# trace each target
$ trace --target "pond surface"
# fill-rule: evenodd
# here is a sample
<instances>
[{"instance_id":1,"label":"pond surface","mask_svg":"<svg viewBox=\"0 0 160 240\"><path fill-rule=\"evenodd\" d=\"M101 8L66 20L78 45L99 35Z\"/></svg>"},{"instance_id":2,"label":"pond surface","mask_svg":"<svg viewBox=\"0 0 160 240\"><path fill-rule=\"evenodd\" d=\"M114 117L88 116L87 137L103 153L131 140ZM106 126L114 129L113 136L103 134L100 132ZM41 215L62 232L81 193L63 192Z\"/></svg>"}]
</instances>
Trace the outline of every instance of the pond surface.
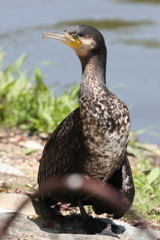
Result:
<instances>
[{"instance_id":1,"label":"pond surface","mask_svg":"<svg viewBox=\"0 0 160 240\"><path fill-rule=\"evenodd\" d=\"M49 86L53 87L53 91L57 94L61 94L65 89L70 90L75 83L80 83L81 75L81 69L79 61L72 49L68 48L65 44L49 39L42 40L42 34L46 31L60 31L67 26L76 23L90 24L98 28L103 34L105 38L108 50L107 77L107 86L126 103L130 109L132 124L132 129L135 131L155 125L154 129L149 129L148 132L139 136L141 141L160 144L160 138L154 136L148 133L152 131L160 135L160 1L157 0L153 1L129 1L85 0L78 1L72 0L33 0L35 1L27 0L6 0L0 2L0 14L1 18L0 25L0 44L6 52L5 64L7 65L11 63L24 53L28 54L26 65L28 69L32 69L36 67L40 67L44 76L45 81ZM53 63L53 66L45 65L40 64L44 61L49 61Z\"/></svg>"}]
</instances>

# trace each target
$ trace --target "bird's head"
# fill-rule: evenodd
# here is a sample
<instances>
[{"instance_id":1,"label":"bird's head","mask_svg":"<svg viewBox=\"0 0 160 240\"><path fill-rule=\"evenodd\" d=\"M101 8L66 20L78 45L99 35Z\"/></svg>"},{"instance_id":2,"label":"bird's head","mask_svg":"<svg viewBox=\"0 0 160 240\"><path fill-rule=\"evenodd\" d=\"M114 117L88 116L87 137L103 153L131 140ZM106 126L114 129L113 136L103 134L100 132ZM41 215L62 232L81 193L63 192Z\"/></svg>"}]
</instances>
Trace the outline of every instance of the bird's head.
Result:
<instances>
[{"instance_id":1,"label":"bird's head","mask_svg":"<svg viewBox=\"0 0 160 240\"><path fill-rule=\"evenodd\" d=\"M102 35L98 30L91 26L85 25L75 25L67 27L63 32L58 33L56 32L46 32L43 34L43 38L50 38L54 39L59 40L72 48L80 58L83 57L85 57L91 52L97 51L98 49L104 45L105 45L104 39Z\"/></svg>"}]
</instances>

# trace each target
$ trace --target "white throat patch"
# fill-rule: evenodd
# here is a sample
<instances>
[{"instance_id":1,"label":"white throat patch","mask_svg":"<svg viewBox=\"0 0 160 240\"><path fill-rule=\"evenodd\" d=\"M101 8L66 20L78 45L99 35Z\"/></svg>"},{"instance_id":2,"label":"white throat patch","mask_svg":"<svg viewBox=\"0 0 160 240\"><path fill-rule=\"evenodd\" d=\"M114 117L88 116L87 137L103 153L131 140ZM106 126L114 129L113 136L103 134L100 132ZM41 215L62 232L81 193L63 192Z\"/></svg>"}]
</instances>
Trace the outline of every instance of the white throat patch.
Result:
<instances>
[{"instance_id":1,"label":"white throat patch","mask_svg":"<svg viewBox=\"0 0 160 240\"><path fill-rule=\"evenodd\" d=\"M80 38L79 39L81 43L80 47L76 49L75 50L76 54L80 56L85 56L88 52L89 51L93 49L94 47L95 49L96 43L93 39L86 39L82 37Z\"/></svg>"}]
</instances>

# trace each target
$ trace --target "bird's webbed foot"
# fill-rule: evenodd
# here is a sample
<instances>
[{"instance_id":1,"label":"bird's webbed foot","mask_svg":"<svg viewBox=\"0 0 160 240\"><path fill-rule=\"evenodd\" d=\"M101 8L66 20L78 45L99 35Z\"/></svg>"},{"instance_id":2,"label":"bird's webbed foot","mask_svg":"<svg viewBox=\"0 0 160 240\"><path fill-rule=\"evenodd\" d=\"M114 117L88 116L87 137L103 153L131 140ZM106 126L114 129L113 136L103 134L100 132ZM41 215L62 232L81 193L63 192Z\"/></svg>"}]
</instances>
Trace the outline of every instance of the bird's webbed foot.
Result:
<instances>
[{"instance_id":1,"label":"bird's webbed foot","mask_svg":"<svg viewBox=\"0 0 160 240\"><path fill-rule=\"evenodd\" d=\"M110 224L97 219L95 219L91 217L88 216L88 220L86 222L84 219L84 223L88 233L90 234L103 235L107 235L119 238L117 234L121 231L119 227L115 225L110 223Z\"/></svg>"},{"instance_id":2,"label":"bird's webbed foot","mask_svg":"<svg viewBox=\"0 0 160 240\"><path fill-rule=\"evenodd\" d=\"M80 209L83 221L86 229L89 234L98 234L107 235L119 238L117 235L117 233L121 233L121 231L119 227L113 224L109 224L100 220L96 219L95 219L87 214L80 200L78 200L78 205Z\"/></svg>"}]
</instances>

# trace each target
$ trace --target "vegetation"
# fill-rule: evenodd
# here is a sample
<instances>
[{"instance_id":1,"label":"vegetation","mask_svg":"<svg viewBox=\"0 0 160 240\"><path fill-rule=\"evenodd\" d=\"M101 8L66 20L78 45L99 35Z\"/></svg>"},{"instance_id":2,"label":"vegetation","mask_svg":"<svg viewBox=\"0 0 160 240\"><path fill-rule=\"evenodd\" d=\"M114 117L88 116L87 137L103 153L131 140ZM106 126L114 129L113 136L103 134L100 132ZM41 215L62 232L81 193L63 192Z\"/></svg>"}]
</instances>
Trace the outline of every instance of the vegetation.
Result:
<instances>
[{"instance_id":1,"label":"vegetation","mask_svg":"<svg viewBox=\"0 0 160 240\"><path fill-rule=\"evenodd\" d=\"M84 20L80 19L82 20L70 21L60 22L54 26L58 28L64 27L62 28L69 26L69 25L80 24L85 24L90 25L96 28L101 29L105 29L112 30L124 28L131 27L138 27L152 25L155 23L152 21L145 20L137 21L128 21L120 19L115 19L111 20L111 19L98 20L88 19Z\"/></svg>"},{"instance_id":2,"label":"vegetation","mask_svg":"<svg viewBox=\"0 0 160 240\"><path fill-rule=\"evenodd\" d=\"M132 209L136 210L136 216L144 219L147 221L152 221L152 223L160 223L160 200L159 202L160 196L160 163L159 165L160 156L150 149L146 148L144 144L135 141L135 133L131 134L131 140L128 147L127 151L130 155L129 159L132 166L133 175L135 188L136 193Z\"/></svg>"},{"instance_id":3,"label":"vegetation","mask_svg":"<svg viewBox=\"0 0 160 240\"><path fill-rule=\"evenodd\" d=\"M121 41L125 44L132 45L142 46L150 48L159 48L160 46L160 41L154 40L150 40L142 39L144 40L132 39L128 39L130 40L125 40Z\"/></svg>"},{"instance_id":4,"label":"vegetation","mask_svg":"<svg viewBox=\"0 0 160 240\"><path fill-rule=\"evenodd\" d=\"M79 88L76 84L73 88L70 93L65 92L59 97L55 96L43 81L43 78L40 69L35 69L33 74L29 75L26 71L22 71L22 65L26 58L23 54L19 59L9 66L3 71L0 72L0 124L3 125L17 126L24 129L28 129L33 132L38 131L42 131L46 132L51 133L60 122L74 109L78 106L77 95L78 97ZM2 67L4 53L0 53L0 66Z\"/></svg>"},{"instance_id":5,"label":"vegetation","mask_svg":"<svg viewBox=\"0 0 160 240\"><path fill-rule=\"evenodd\" d=\"M5 69L0 71L0 122L1 126L5 125L12 126L17 126L24 129L28 129L34 132L42 132L40 131L51 133L62 120L74 109L79 105L77 100L79 89L77 85L73 87L70 93L65 92L59 97L55 96L43 81L43 78L40 69L35 69L33 73L29 75L26 71L22 71L22 65L27 56L23 55L16 61ZM143 216L145 219L155 221L160 223L160 168L158 164L160 157L152 151L148 149L136 140L136 133L131 134L131 140L128 148L128 152L130 156L130 161L133 169L133 173L136 192L135 200L133 205L133 209L136 209L137 216ZM2 69L3 63L4 53L0 53L0 69Z\"/></svg>"}]
</instances>

